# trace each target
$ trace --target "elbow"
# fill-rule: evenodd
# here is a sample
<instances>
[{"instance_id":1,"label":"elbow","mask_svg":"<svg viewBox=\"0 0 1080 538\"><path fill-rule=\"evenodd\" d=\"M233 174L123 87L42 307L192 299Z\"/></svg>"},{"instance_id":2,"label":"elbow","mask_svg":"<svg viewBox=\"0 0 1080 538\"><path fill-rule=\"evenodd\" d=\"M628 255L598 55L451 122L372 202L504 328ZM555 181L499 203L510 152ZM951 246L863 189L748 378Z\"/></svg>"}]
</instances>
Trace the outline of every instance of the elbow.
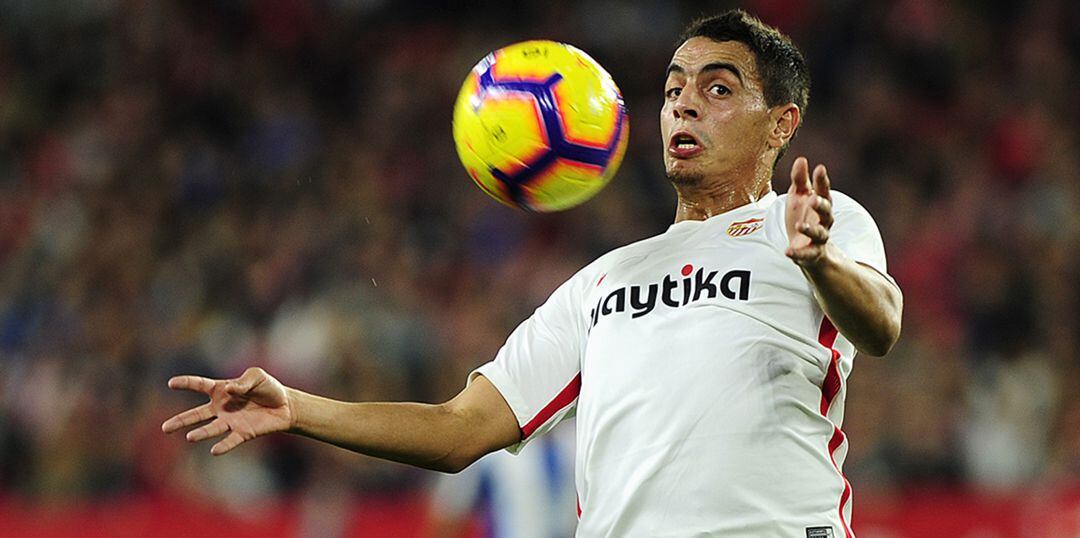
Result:
<instances>
[{"instance_id":1,"label":"elbow","mask_svg":"<svg viewBox=\"0 0 1080 538\"><path fill-rule=\"evenodd\" d=\"M900 338L902 326L902 310L898 307L893 314L887 317L882 324L878 334L871 341L864 343L864 346L860 346L860 351L875 357L882 357L888 354L893 348Z\"/></svg>"},{"instance_id":2,"label":"elbow","mask_svg":"<svg viewBox=\"0 0 1080 538\"><path fill-rule=\"evenodd\" d=\"M440 460L429 467L432 470L448 474L455 474L459 473L477 461L478 457L473 457L465 455L452 454L447 457Z\"/></svg>"},{"instance_id":3,"label":"elbow","mask_svg":"<svg viewBox=\"0 0 1080 538\"><path fill-rule=\"evenodd\" d=\"M872 342L867 342L865 348L859 350L876 357L883 357L891 351L900 338L902 325L903 299L902 291L895 285L886 286L885 302L883 310L884 315L879 324L879 329Z\"/></svg>"},{"instance_id":4,"label":"elbow","mask_svg":"<svg viewBox=\"0 0 1080 538\"><path fill-rule=\"evenodd\" d=\"M439 461L427 467L431 470L447 474L457 474L469 466L459 462L443 461Z\"/></svg>"},{"instance_id":5,"label":"elbow","mask_svg":"<svg viewBox=\"0 0 1080 538\"><path fill-rule=\"evenodd\" d=\"M431 470L449 474L457 474L471 465L489 452L482 445L478 443L475 435L471 435L471 429L466 418L457 410L447 403L436 406L441 416L452 427L448 428L453 434L442 437L442 448L439 452L438 456L430 460L423 466Z\"/></svg>"},{"instance_id":6,"label":"elbow","mask_svg":"<svg viewBox=\"0 0 1080 538\"><path fill-rule=\"evenodd\" d=\"M898 341L900 334L900 325L898 321L884 330L880 336L872 341L866 342L861 346L859 350L869 355L877 357L883 357L889 353Z\"/></svg>"}]
</instances>

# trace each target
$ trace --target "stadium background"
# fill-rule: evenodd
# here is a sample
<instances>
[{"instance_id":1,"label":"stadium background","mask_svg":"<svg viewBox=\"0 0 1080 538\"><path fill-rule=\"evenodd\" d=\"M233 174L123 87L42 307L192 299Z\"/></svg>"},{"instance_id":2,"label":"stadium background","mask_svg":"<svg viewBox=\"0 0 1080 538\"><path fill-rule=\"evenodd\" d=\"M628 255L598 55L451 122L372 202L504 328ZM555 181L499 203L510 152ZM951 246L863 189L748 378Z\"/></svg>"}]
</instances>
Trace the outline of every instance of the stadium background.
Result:
<instances>
[{"instance_id":1,"label":"stadium background","mask_svg":"<svg viewBox=\"0 0 1080 538\"><path fill-rule=\"evenodd\" d=\"M0 0L0 535L179 535L231 530L247 535L408 536L421 526L428 473L363 458L297 438L275 435L220 460L159 431L160 421L196 400L165 390L165 379L182 371L229 377L257 364L298 387L342 398L441 400L461 389L467 371L492 356L511 329L577 268L615 246L664 231L672 218L673 194L663 175L657 126L664 71L680 28L692 18L730 5L656 1L415 3L374 0L184 2ZM808 56L814 82L806 123L778 170L776 188L784 190L791 159L800 153L828 164L835 187L859 199L879 221L893 273L906 293L903 338L886 360L860 357L850 381L845 429L852 443L845 470L854 487L854 529L862 536L1077 536L1080 514L1080 400L1078 368L1078 222L1080 10L1074 2L896 0L887 2L754 0L740 4L793 36ZM622 171L598 198L563 215L525 215L497 205L473 186L456 160L449 131L452 101L467 70L490 49L537 36L570 42L588 51L615 76L630 107L632 140Z\"/></svg>"}]
</instances>

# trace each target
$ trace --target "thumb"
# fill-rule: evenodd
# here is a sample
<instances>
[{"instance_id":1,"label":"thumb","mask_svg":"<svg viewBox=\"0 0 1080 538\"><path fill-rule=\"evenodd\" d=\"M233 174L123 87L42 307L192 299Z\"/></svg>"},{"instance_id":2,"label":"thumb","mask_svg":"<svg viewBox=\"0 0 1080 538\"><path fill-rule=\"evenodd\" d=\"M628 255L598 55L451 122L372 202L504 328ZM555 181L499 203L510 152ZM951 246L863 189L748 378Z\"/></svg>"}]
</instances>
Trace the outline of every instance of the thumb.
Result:
<instances>
[{"instance_id":1,"label":"thumb","mask_svg":"<svg viewBox=\"0 0 1080 538\"><path fill-rule=\"evenodd\" d=\"M225 387L226 392L235 395L242 395L251 391L266 375L264 371L260 368L254 367L250 367L239 377L228 382Z\"/></svg>"}]
</instances>

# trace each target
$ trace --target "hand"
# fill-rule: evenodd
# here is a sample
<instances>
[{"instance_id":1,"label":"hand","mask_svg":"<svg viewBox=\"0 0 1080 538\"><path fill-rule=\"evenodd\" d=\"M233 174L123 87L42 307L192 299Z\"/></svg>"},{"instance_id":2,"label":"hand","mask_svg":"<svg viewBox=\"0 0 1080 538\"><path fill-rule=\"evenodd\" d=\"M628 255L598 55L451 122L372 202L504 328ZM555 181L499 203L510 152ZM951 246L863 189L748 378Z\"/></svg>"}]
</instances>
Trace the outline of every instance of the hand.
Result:
<instances>
[{"instance_id":1,"label":"hand","mask_svg":"<svg viewBox=\"0 0 1080 538\"><path fill-rule=\"evenodd\" d=\"M176 415L162 424L163 433L171 433L185 427L213 419L210 423L189 431L185 438L190 442L197 442L227 433L226 437L212 446L210 452L214 455L224 454L246 441L271 433L290 429L295 417L286 388L278 381L260 368L249 368L238 378L227 380L215 380L197 376L179 376L169 379L168 386L172 389L202 392L210 397L209 402Z\"/></svg>"},{"instance_id":2,"label":"hand","mask_svg":"<svg viewBox=\"0 0 1080 538\"><path fill-rule=\"evenodd\" d=\"M785 223L789 238L789 245L785 254L802 267L812 267L825 258L830 229L833 222L830 183L825 166L820 164L816 166L813 172L813 185L811 186L808 163L806 157L799 157L794 162L791 171L791 185L788 192Z\"/></svg>"}]
</instances>

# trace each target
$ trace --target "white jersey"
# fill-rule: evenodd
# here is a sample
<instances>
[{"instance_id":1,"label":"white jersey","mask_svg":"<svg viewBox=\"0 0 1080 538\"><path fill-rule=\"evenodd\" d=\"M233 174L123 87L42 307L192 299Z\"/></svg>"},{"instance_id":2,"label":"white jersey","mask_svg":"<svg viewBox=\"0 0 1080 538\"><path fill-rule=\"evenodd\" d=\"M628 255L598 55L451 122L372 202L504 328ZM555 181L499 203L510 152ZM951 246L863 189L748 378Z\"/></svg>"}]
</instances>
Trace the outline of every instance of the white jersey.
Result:
<instances>
[{"instance_id":1,"label":"white jersey","mask_svg":"<svg viewBox=\"0 0 1080 538\"><path fill-rule=\"evenodd\" d=\"M771 192L761 200L702 221L678 221L662 234L609 252L574 275L512 333L496 357L469 376L485 375L501 393L517 418L524 440L508 449L513 453L560 421L577 414L575 482L579 500L578 537L667 537L720 536L825 538L850 536L851 489L841 470L848 446L841 429L846 378L852 367L854 346L840 335L824 315L799 267L786 256L785 197ZM834 221L830 241L851 258L887 275L883 245L875 223L862 207L846 195L832 191Z\"/></svg>"}]
</instances>

